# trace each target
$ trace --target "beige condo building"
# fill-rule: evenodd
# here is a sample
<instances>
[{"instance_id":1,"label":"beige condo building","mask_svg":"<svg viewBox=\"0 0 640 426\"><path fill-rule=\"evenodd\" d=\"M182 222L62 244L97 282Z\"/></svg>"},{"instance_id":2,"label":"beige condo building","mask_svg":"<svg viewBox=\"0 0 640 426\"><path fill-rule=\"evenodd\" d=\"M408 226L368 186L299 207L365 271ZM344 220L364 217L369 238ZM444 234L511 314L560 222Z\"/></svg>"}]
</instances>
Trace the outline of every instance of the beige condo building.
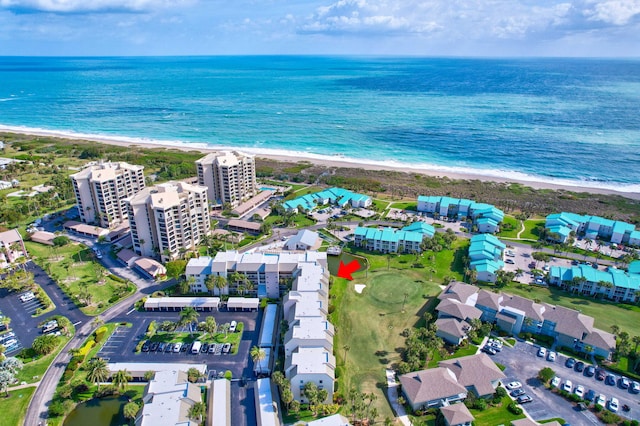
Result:
<instances>
[{"instance_id":1,"label":"beige condo building","mask_svg":"<svg viewBox=\"0 0 640 426\"><path fill-rule=\"evenodd\" d=\"M233 208L245 200L252 197L256 194L256 183L255 160L254 156L234 151L222 151L211 153L196 161L198 180L199 184L207 187L209 200L215 204L229 203Z\"/></svg>"},{"instance_id":2,"label":"beige condo building","mask_svg":"<svg viewBox=\"0 0 640 426\"><path fill-rule=\"evenodd\" d=\"M194 249L209 232L210 228L209 210L207 198L207 188L182 182L168 182L147 188L134 196L127 199L133 248L136 253L143 256L159 258L164 261L175 259L184 251Z\"/></svg>"},{"instance_id":3,"label":"beige condo building","mask_svg":"<svg viewBox=\"0 0 640 426\"><path fill-rule=\"evenodd\" d=\"M125 199L132 196L145 188L145 180L143 172L144 167L123 162L101 162L97 164L91 165L70 176L73 185L80 217L83 223L98 225L104 228L110 228L127 220L128 214Z\"/></svg>"}]
</instances>

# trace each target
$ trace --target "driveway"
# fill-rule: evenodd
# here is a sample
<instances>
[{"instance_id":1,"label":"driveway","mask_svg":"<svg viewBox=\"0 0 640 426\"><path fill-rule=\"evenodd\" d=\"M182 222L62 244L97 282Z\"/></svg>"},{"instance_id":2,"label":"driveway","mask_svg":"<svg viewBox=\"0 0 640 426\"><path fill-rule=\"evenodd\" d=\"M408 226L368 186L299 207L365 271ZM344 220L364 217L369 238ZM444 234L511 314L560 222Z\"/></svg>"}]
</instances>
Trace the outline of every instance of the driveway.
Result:
<instances>
[{"instance_id":1,"label":"driveway","mask_svg":"<svg viewBox=\"0 0 640 426\"><path fill-rule=\"evenodd\" d=\"M514 348L504 346L503 350L491 358L495 361L506 366L504 372L506 376L505 383L516 380L521 382L526 393L533 397L533 401L523 406L533 419L540 420L556 417L564 418L567 423L583 425L600 424L594 414L589 411L577 411L572 403L546 389L537 378L538 372L545 367L551 367L562 380L570 379L574 387L580 384L585 387L585 392L592 388L597 393L603 393L608 399L615 395L620 401L620 405L627 404L631 407L631 411L623 414L632 419L640 419L640 409L638 395L634 395L623 389L607 385L583 374L565 367L566 356L559 354L555 362L550 362L545 359L536 356L538 346L519 341Z\"/></svg>"}]
</instances>

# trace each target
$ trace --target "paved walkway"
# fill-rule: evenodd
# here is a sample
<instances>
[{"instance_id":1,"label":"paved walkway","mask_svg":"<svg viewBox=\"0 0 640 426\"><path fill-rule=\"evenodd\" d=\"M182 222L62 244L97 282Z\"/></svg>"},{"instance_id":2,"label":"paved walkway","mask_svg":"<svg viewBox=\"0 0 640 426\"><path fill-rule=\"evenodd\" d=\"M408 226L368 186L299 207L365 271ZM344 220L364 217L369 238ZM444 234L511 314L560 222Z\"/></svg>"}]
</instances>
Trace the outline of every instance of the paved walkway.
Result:
<instances>
[{"instance_id":1,"label":"paved walkway","mask_svg":"<svg viewBox=\"0 0 640 426\"><path fill-rule=\"evenodd\" d=\"M9 392L16 390L22 389L30 387L36 387L40 385L40 381L36 381L38 382L23 384L7 388Z\"/></svg>"},{"instance_id":2,"label":"paved walkway","mask_svg":"<svg viewBox=\"0 0 640 426\"><path fill-rule=\"evenodd\" d=\"M387 385L387 395L393 409L401 423L406 426L411 426L412 424L408 416L405 411L404 407L398 404L397 397L397 389L399 385L395 379L395 372L390 369L386 369Z\"/></svg>"}]
</instances>

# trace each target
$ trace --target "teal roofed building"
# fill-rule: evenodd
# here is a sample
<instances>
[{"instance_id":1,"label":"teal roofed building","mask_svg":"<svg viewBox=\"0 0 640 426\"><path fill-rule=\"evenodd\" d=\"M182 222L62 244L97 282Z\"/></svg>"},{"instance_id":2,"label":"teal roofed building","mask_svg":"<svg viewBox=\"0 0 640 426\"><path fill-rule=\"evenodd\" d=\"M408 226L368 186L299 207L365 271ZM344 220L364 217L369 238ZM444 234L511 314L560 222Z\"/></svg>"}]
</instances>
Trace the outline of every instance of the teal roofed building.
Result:
<instances>
[{"instance_id":1,"label":"teal roofed building","mask_svg":"<svg viewBox=\"0 0 640 426\"><path fill-rule=\"evenodd\" d=\"M611 300L635 303L638 299L640 292L640 275L630 268L631 274L617 269L610 269L606 271L597 270L588 265L580 265L568 268L555 266L550 268L549 277L550 283L577 293L588 296L606 298Z\"/></svg>"},{"instance_id":2,"label":"teal roofed building","mask_svg":"<svg viewBox=\"0 0 640 426\"><path fill-rule=\"evenodd\" d=\"M504 212L492 205L484 203L478 203L472 200L454 198L443 196L419 196L417 210L420 212L424 212L445 217L461 219L468 218L472 218L472 224L477 228L478 232L485 233L494 233L498 231L500 223L504 220Z\"/></svg>"},{"instance_id":3,"label":"teal roofed building","mask_svg":"<svg viewBox=\"0 0 640 426\"><path fill-rule=\"evenodd\" d=\"M336 205L343 208L349 205L354 208L368 208L372 203L372 198L366 195L353 192L343 188L334 187L314 193L301 196L283 203L283 207L288 211L293 211L297 212L301 210L310 211L319 206L330 204Z\"/></svg>"},{"instance_id":4,"label":"teal roofed building","mask_svg":"<svg viewBox=\"0 0 640 426\"><path fill-rule=\"evenodd\" d=\"M476 271L477 280L488 282L495 282L498 271L504 267L503 257L503 253L507 246L493 235L487 234L479 234L473 236L470 241L469 252L470 268Z\"/></svg>"},{"instance_id":5,"label":"teal roofed building","mask_svg":"<svg viewBox=\"0 0 640 426\"><path fill-rule=\"evenodd\" d=\"M402 231L418 232L429 238L433 237L435 233L435 229L433 226L421 221L418 221L402 228Z\"/></svg>"},{"instance_id":6,"label":"teal roofed building","mask_svg":"<svg viewBox=\"0 0 640 426\"><path fill-rule=\"evenodd\" d=\"M618 244L640 245L640 235L633 224L620 221L616 221L598 216L580 215L574 213L564 212L547 215L545 223L545 227L548 232L547 239L564 243L568 240L572 232L590 239L600 239Z\"/></svg>"},{"instance_id":7,"label":"teal roofed building","mask_svg":"<svg viewBox=\"0 0 640 426\"><path fill-rule=\"evenodd\" d=\"M421 252L420 245L425 238L430 238L426 233L388 228L381 229L375 228L357 227L354 232L354 244L359 247L372 251L377 251L385 253L397 253L395 252L408 253Z\"/></svg>"}]
</instances>

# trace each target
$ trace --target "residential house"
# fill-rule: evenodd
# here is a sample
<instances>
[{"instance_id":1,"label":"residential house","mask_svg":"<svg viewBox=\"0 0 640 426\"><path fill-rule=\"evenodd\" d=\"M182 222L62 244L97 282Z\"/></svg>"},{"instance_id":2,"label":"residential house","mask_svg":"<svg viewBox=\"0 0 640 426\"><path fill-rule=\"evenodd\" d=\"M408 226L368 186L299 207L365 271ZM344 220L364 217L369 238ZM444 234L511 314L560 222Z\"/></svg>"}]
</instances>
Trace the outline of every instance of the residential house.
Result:
<instances>
[{"instance_id":1,"label":"residential house","mask_svg":"<svg viewBox=\"0 0 640 426\"><path fill-rule=\"evenodd\" d=\"M317 232L312 231L306 229L300 230L297 234L288 239L284 246L285 249L293 251L298 250L315 250L319 249L322 243L322 240Z\"/></svg>"},{"instance_id":2,"label":"residential house","mask_svg":"<svg viewBox=\"0 0 640 426\"><path fill-rule=\"evenodd\" d=\"M357 227L354 232L354 244L359 247L362 247L370 251L377 251L385 253L417 253L422 251L420 246L428 234L424 234L420 232L398 230L391 228L379 229L375 228Z\"/></svg>"},{"instance_id":3,"label":"residential house","mask_svg":"<svg viewBox=\"0 0 640 426\"><path fill-rule=\"evenodd\" d=\"M426 408L446 406L466 399L468 391L465 387L458 382L456 376L450 369L442 367L438 367L400 375L399 379L405 399L410 406L415 410Z\"/></svg>"},{"instance_id":4,"label":"residential house","mask_svg":"<svg viewBox=\"0 0 640 426\"><path fill-rule=\"evenodd\" d=\"M310 211L319 206L330 204L343 208L349 205L354 208L364 208L368 207L372 204L372 200L369 196L352 192L343 188L334 187L314 193L301 196L283 203L283 207L288 211L297 212L301 210Z\"/></svg>"},{"instance_id":5,"label":"residential house","mask_svg":"<svg viewBox=\"0 0 640 426\"><path fill-rule=\"evenodd\" d=\"M476 396L482 398L492 396L501 379L506 377L503 373L487 355L483 353L438 362L440 367L444 367L453 372L459 384L465 387L468 391L472 391Z\"/></svg>"},{"instance_id":6,"label":"residential house","mask_svg":"<svg viewBox=\"0 0 640 426\"><path fill-rule=\"evenodd\" d=\"M607 270L597 270L588 265L580 265L571 267L560 267L554 266L550 268L549 277L550 284L555 285L586 296L601 297L616 301L635 303L640 298L640 273L634 273L634 269L630 267L630 273L622 270L610 268Z\"/></svg>"},{"instance_id":7,"label":"residential house","mask_svg":"<svg viewBox=\"0 0 640 426\"><path fill-rule=\"evenodd\" d=\"M444 419L446 426L472 426L473 422L475 419L474 417L468 409L465 404L461 403L458 403L439 408Z\"/></svg>"},{"instance_id":8,"label":"residential house","mask_svg":"<svg viewBox=\"0 0 640 426\"><path fill-rule=\"evenodd\" d=\"M608 219L597 216L582 215L566 212L561 212L548 215L545 222L545 227L548 233L547 239L565 243L571 234L579 235L592 240L601 239L612 243L634 245L640 244L640 231L636 230L634 225L625 222Z\"/></svg>"},{"instance_id":9,"label":"residential house","mask_svg":"<svg viewBox=\"0 0 640 426\"><path fill-rule=\"evenodd\" d=\"M15 228L4 232L0 232L0 269L5 268L15 263L18 258L27 258L28 256L23 240L20 234Z\"/></svg>"},{"instance_id":10,"label":"residential house","mask_svg":"<svg viewBox=\"0 0 640 426\"><path fill-rule=\"evenodd\" d=\"M507 246L497 238L489 234L479 234L473 236L470 241L469 252L470 268L476 272L476 278L480 281L491 282L495 282L497 278L497 272L504 267L503 257L503 253Z\"/></svg>"},{"instance_id":11,"label":"residential house","mask_svg":"<svg viewBox=\"0 0 640 426\"><path fill-rule=\"evenodd\" d=\"M322 347L298 347L291 355L285 358L285 376L289 381L291 385L291 390L295 400L304 403L309 402L304 394L305 383L312 382L320 389L327 390L327 397L322 403L328 403L333 400L333 390L334 386L336 361L332 351L328 351Z\"/></svg>"}]
</instances>

